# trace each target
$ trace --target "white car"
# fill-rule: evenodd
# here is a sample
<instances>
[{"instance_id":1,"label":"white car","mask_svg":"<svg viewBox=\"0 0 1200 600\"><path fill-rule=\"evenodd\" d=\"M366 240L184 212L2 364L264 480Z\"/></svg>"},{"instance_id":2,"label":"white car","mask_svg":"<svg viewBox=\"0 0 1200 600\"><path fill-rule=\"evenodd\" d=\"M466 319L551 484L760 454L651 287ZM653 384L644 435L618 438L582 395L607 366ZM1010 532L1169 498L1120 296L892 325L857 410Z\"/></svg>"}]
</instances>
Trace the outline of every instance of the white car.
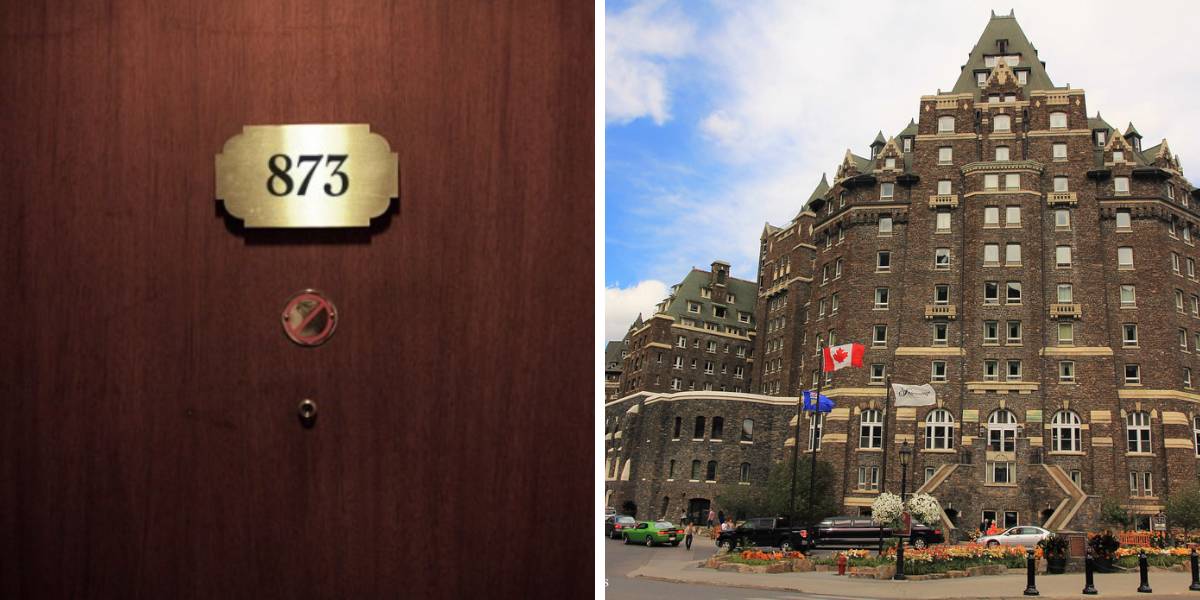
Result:
<instances>
[{"instance_id":1,"label":"white car","mask_svg":"<svg viewBox=\"0 0 1200 600\"><path fill-rule=\"evenodd\" d=\"M979 537L976 542L990 547L998 545L1032 547L1042 540L1053 535L1053 532L1034 526L1017 526L998 534Z\"/></svg>"}]
</instances>

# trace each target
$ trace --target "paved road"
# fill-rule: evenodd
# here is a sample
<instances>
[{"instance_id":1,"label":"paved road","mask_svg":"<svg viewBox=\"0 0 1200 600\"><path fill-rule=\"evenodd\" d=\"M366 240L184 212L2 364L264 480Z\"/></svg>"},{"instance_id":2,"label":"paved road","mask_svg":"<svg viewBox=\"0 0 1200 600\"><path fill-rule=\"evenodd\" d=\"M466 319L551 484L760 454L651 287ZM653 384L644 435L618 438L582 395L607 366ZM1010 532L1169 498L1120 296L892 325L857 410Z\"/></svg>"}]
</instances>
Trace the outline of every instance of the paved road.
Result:
<instances>
[{"instance_id":1,"label":"paved road","mask_svg":"<svg viewBox=\"0 0 1200 600\"><path fill-rule=\"evenodd\" d=\"M837 599L837 596L804 595L760 590L673 583L626 577L626 574L652 561L704 560L714 552L713 541L706 539L696 539L691 551L686 551L682 545L678 548L667 546L648 548L638 545L625 545L621 542L600 537L598 541L605 556L606 598L641 600L669 598L685 598L689 600L719 600L728 599L751 600L802 599Z\"/></svg>"}]
</instances>

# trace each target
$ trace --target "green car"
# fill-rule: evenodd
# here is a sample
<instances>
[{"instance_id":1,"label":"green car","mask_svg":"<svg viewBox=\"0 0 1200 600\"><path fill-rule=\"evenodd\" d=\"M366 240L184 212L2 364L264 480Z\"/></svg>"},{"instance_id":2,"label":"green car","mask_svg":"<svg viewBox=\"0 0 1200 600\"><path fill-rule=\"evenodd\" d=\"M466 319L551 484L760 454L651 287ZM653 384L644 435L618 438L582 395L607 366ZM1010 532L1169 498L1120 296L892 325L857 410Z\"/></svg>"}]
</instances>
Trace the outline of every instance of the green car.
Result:
<instances>
[{"instance_id":1,"label":"green car","mask_svg":"<svg viewBox=\"0 0 1200 600\"><path fill-rule=\"evenodd\" d=\"M625 544L642 543L648 547L658 544L670 544L674 546L678 546L683 537L684 531L668 521L639 521L635 527L625 529L623 535Z\"/></svg>"}]
</instances>

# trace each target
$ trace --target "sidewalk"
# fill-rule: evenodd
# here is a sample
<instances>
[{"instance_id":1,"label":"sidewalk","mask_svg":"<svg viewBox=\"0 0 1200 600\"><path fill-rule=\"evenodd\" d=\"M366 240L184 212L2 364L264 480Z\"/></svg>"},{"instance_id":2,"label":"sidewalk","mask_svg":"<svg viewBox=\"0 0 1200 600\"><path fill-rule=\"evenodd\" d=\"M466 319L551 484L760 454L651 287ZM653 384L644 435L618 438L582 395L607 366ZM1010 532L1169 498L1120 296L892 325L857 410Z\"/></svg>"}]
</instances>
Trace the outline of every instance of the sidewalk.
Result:
<instances>
[{"instance_id":1,"label":"sidewalk","mask_svg":"<svg viewBox=\"0 0 1200 600\"><path fill-rule=\"evenodd\" d=\"M691 554L667 552L656 555L649 563L629 573L629 577L641 577L659 581L708 585L857 598L869 598L883 600L946 598L983 599L1025 598L1026 577L1022 575L1004 575L921 581L887 581L842 577L826 572L763 574L733 573L700 568L693 556L707 557L712 552L710 547L694 548ZM1142 598L1164 596L1188 596L1200 599L1200 592L1189 592L1190 573L1151 570L1148 577L1153 594L1137 594L1138 573L1096 574L1094 581L1101 598ZM1082 573L1070 573L1061 575L1040 575L1035 584L1042 598L1096 598L1080 594L1085 581Z\"/></svg>"}]
</instances>

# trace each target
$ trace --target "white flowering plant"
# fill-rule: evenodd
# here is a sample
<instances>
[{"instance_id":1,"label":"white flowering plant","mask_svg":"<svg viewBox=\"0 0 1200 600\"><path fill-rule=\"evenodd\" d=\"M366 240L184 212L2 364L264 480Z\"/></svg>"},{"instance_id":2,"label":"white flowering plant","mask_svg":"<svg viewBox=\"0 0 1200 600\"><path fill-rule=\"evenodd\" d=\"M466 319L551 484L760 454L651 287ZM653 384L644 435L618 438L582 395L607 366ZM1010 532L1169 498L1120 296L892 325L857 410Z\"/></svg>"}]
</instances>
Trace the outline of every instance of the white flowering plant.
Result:
<instances>
[{"instance_id":1,"label":"white flowering plant","mask_svg":"<svg viewBox=\"0 0 1200 600\"><path fill-rule=\"evenodd\" d=\"M911 514L913 518L922 523L931 526L939 522L941 518L941 510L937 499L928 494L922 493L918 493L911 496L905 504L906 510Z\"/></svg>"},{"instance_id":2,"label":"white flowering plant","mask_svg":"<svg viewBox=\"0 0 1200 600\"><path fill-rule=\"evenodd\" d=\"M888 492L882 492L874 501L871 506L872 510L871 519L878 526L896 526L899 522L903 509L903 503L898 495Z\"/></svg>"}]
</instances>

